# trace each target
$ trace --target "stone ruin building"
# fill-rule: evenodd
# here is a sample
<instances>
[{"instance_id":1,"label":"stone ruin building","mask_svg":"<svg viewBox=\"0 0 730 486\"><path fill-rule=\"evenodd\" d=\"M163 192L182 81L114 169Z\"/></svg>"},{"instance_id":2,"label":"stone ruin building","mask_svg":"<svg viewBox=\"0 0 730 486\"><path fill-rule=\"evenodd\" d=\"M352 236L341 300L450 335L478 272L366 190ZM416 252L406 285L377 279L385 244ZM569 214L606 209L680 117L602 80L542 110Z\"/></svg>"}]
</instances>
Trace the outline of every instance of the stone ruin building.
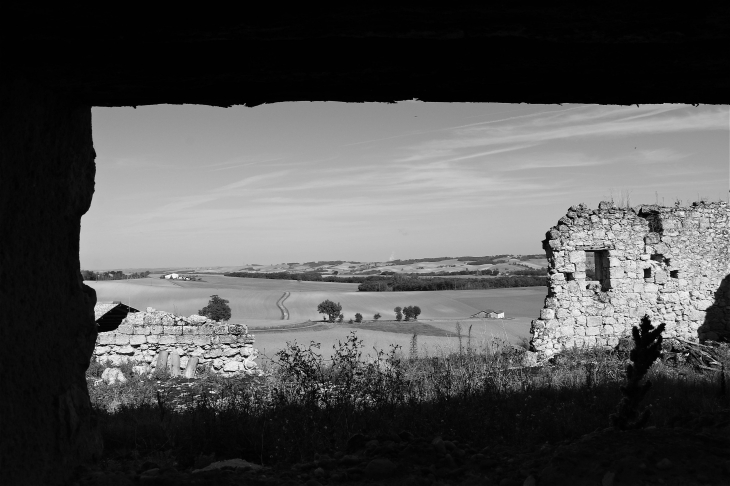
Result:
<instances>
[{"instance_id":1,"label":"stone ruin building","mask_svg":"<svg viewBox=\"0 0 730 486\"><path fill-rule=\"evenodd\" d=\"M614 347L621 337L629 334L643 316L648 314L654 324L666 323L664 336L700 340L730 338L730 266L728 225L729 213L727 202L693 203L691 207L640 206L635 208L619 208L608 202L601 202L598 209L591 210L582 204L573 207L547 233L543 245L549 263L548 292L540 317L531 323L531 348L546 357L572 347ZM586 270L593 267L594 279L587 278Z\"/></svg>"}]
</instances>

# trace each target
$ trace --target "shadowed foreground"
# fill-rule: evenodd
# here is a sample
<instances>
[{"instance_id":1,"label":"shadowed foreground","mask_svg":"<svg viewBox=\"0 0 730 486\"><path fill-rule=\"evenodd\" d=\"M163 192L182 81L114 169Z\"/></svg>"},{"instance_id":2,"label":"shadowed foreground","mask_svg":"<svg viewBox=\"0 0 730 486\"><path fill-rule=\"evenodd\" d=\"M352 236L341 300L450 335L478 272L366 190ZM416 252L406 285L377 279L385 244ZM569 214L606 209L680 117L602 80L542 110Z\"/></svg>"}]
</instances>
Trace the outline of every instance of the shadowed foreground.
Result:
<instances>
[{"instance_id":1,"label":"shadowed foreground","mask_svg":"<svg viewBox=\"0 0 730 486\"><path fill-rule=\"evenodd\" d=\"M463 349L463 353L419 358L397 350L369 362L361 359L361 344L355 336L335 350L333 362L320 362L312 348L291 347L279 354L264 376L227 380L210 376L194 382L156 377L133 377L120 388L100 383L91 387L92 401L99 410L107 453L98 470L128 478L183 484L236 484L246 478L256 484L302 484L314 478L321 484L353 483L374 480L382 484L523 484L531 476L546 484L597 484L607 474L614 474L620 485L661 478L668 484L719 484L730 479L730 402L721 390L718 373L704 371L685 362L682 353L667 353L665 361L656 363L649 373L653 386L645 401L653 410L649 429L624 432L609 428L609 417L622 397L618 387L624 380L625 353L596 351L570 353L541 368L513 367L523 360L522 352L497 340L480 349ZM235 458L251 462L235 470L194 472L218 461ZM725 344L712 351L730 365L730 352ZM89 373L98 375L103 367L97 364Z\"/></svg>"}]
</instances>

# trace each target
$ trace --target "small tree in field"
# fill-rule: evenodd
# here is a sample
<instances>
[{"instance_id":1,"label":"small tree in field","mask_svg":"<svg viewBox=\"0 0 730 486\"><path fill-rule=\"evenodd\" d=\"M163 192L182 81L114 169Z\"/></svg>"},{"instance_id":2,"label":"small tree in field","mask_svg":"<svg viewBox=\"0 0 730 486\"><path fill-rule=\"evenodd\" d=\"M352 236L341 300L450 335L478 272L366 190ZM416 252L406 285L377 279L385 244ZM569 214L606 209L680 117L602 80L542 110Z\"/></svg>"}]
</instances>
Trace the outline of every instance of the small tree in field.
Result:
<instances>
[{"instance_id":1,"label":"small tree in field","mask_svg":"<svg viewBox=\"0 0 730 486\"><path fill-rule=\"evenodd\" d=\"M408 306L403 308L403 312L404 316L405 316L404 321L410 321L413 316L413 311L411 306Z\"/></svg>"},{"instance_id":2,"label":"small tree in field","mask_svg":"<svg viewBox=\"0 0 730 486\"><path fill-rule=\"evenodd\" d=\"M198 314L209 318L216 321L226 321L230 319L231 315L231 309L228 305L229 301L221 298L217 295L212 295L207 306L199 310Z\"/></svg>"},{"instance_id":3,"label":"small tree in field","mask_svg":"<svg viewBox=\"0 0 730 486\"><path fill-rule=\"evenodd\" d=\"M379 313L376 313L374 316L374 320L376 320L376 321L382 317Z\"/></svg>"},{"instance_id":4,"label":"small tree in field","mask_svg":"<svg viewBox=\"0 0 730 486\"><path fill-rule=\"evenodd\" d=\"M340 313L338 317L337 322L342 323L344 319L344 314Z\"/></svg>"},{"instance_id":5,"label":"small tree in field","mask_svg":"<svg viewBox=\"0 0 730 486\"><path fill-rule=\"evenodd\" d=\"M342 307L339 303L335 304L334 302L329 300L325 300L318 305L317 310L320 314L324 314L328 318L329 322L333 323L340 313L342 309Z\"/></svg>"},{"instance_id":6,"label":"small tree in field","mask_svg":"<svg viewBox=\"0 0 730 486\"><path fill-rule=\"evenodd\" d=\"M363 321L362 320L363 317L361 313L356 313L355 316L355 322L359 323Z\"/></svg>"},{"instance_id":7,"label":"small tree in field","mask_svg":"<svg viewBox=\"0 0 730 486\"><path fill-rule=\"evenodd\" d=\"M419 315L421 314L421 310L420 307L416 306L412 306L411 308L412 312L412 316L414 320L417 320Z\"/></svg>"},{"instance_id":8,"label":"small tree in field","mask_svg":"<svg viewBox=\"0 0 730 486\"><path fill-rule=\"evenodd\" d=\"M396 313L396 319L399 323L403 318L403 316L401 312L402 310L403 309L399 306L394 308L394 312Z\"/></svg>"}]
</instances>

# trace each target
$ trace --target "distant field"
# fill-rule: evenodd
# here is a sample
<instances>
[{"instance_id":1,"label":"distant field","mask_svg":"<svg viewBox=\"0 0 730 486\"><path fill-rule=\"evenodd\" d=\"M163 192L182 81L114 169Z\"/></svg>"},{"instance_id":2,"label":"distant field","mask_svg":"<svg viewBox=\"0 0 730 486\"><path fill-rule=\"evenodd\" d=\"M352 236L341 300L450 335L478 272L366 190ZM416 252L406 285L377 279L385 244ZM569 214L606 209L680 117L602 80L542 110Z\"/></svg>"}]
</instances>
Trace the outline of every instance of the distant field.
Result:
<instances>
[{"instance_id":1,"label":"distant field","mask_svg":"<svg viewBox=\"0 0 730 486\"><path fill-rule=\"evenodd\" d=\"M395 319L395 313L393 309L397 306L404 307L410 305L418 305L422 310L421 318L426 319L454 318L467 317L481 310L456 300L441 292L342 292L334 293L322 291L316 292L292 292L285 304L290 313L290 319L295 320L317 319L321 317L316 310L318 304L327 298L342 305L345 320L352 318L359 312L367 319L371 319L375 313L380 313L384 319Z\"/></svg>"},{"instance_id":2,"label":"distant field","mask_svg":"<svg viewBox=\"0 0 730 486\"><path fill-rule=\"evenodd\" d=\"M249 319L281 320L281 312L275 304L285 291L319 291L331 288L330 294L345 290L356 290L358 284L341 284L321 282L300 282L285 280L249 279L208 275L204 277L205 282L176 281L153 278L117 281L88 281L84 283L96 289L98 301L118 300L140 310L144 310L149 307L182 315L197 314L198 310L206 305L211 295L216 294L229 301L232 311L232 322L242 322ZM288 308L289 299L285 303Z\"/></svg>"},{"instance_id":3,"label":"distant field","mask_svg":"<svg viewBox=\"0 0 730 486\"><path fill-rule=\"evenodd\" d=\"M152 278L120 281L84 282L96 290L98 301L119 300L141 310L151 307L181 315L195 314L206 305L211 295L216 294L228 300L232 310L232 322L245 324L252 328L273 328L304 323L309 320L321 322L322 316L316 312L316 306L326 298L342 304L345 323L335 326L319 325L309 328L252 332L256 335L256 347L269 353L282 349L288 341L308 342L312 340L322 343L328 354L337 340L345 340L349 331L347 321L360 312L366 321L370 321L377 311L383 318L375 327L364 322L356 332L369 348L387 349L389 344L399 344L407 348L412 334L410 324L406 333L388 332L378 327L399 324L391 321L395 319L394 306L418 305L422 310L419 321L434 334L446 333L439 336L419 335L419 343L434 352L440 347L457 346L456 331L456 320L460 321L464 335L471 323L473 339L486 339L492 336L499 336L516 344L529 335L529 322L538 316L546 294L545 287L423 292L357 292L357 284L238 278L207 275L204 282L174 281ZM511 319L499 320L468 319L474 313L488 308L504 310ZM290 314L290 320L281 320L281 313L276 303L285 291L292 293L284 303Z\"/></svg>"},{"instance_id":4,"label":"distant field","mask_svg":"<svg viewBox=\"0 0 730 486\"><path fill-rule=\"evenodd\" d=\"M270 333L262 332L255 335L256 342L255 346L263 356L257 361L265 361L266 357L273 358L276 352L286 347L287 342L308 345L312 341L320 344L319 352L327 359L331 358L334 346L341 342L345 342L350 332L355 331L358 339L362 339L365 355L375 356L377 350L381 350L387 353L392 345L399 345L402 352L408 354L414 330L418 335L417 341L419 354L424 356L458 351L459 341L456 335L456 322L433 322L419 323L428 328L439 328L445 330L445 335L435 336L418 333L418 324L414 323L407 333L387 332L368 328L368 324L364 323L356 328L348 324L338 325L333 328L319 331L301 330L283 333ZM522 322L508 321L500 322L480 322L472 320L462 320L462 345L466 347L469 325L472 324L472 347L483 348L489 345L495 338L519 345L525 338L529 339L529 321Z\"/></svg>"},{"instance_id":5,"label":"distant field","mask_svg":"<svg viewBox=\"0 0 730 486\"><path fill-rule=\"evenodd\" d=\"M523 287L517 288L459 291L445 291L439 293L444 293L453 299L480 310L489 309L504 310L507 317L524 317L532 319L536 318L543 305L547 292L546 287Z\"/></svg>"}]
</instances>

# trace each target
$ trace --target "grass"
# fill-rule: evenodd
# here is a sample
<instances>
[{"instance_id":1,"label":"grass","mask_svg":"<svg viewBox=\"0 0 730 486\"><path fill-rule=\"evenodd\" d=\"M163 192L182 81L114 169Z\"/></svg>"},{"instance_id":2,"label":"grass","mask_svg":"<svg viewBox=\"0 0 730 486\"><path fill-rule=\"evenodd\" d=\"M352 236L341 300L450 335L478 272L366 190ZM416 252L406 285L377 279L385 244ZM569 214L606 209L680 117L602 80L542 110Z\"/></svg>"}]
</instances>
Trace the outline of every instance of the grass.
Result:
<instances>
[{"instance_id":1,"label":"grass","mask_svg":"<svg viewBox=\"0 0 730 486\"><path fill-rule=\"evenodd\" d=\"M180 468L192 467L197 457L213 455L218 459L239 457L266 465L311 461L315 455L343 449L348 438L355 433L385 436L405 430L422 437L442 436L477 449L488 447L533 451L547 443L554 444L609 426L609 417L622 397L619 385L625 381L626 354L593 350L576 350L562 354L545 368L518 368L522 351L496 338L476 345L464 343L460 351L425 355L416 348L407 353L397 346L370 359L363 357L363 345L354 332L334 349L331 360L323 360L318 343L307 346L290 345L264 364L265 376L232 378L207 375L198 380L171 379L163 375L149 378L133 376L129 365L123 370L130 381L118 387L95 382L104 366L95 363L89 369L90 396L99 417L107 457L145 457L157 454L175 458ZM650 425L672 425L698 413L713 412L728 407L728 396L718 398L718 375L657 361L646 375L654 383L643 403L653 408ZM730 365L730 350L723 348L726 370Z\"/></svg>"}]
</instances>

